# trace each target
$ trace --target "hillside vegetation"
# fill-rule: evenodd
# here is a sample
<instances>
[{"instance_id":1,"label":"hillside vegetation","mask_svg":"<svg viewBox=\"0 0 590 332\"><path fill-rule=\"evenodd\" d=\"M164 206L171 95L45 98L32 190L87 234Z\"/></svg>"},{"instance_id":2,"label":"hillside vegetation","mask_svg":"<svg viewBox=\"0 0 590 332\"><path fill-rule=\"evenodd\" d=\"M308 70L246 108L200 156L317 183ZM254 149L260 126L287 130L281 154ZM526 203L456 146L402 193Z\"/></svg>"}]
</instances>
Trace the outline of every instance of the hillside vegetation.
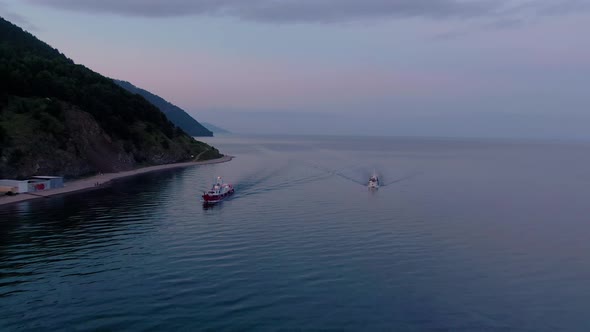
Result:
<instances>
[{"instance_id":1,"label":"hillside vegetation","mask_svg":"<svg viewBox=\"0 0 590 332\"><path fill-rule=\"evenodd\" d=\"M218 126L214 125L210 123L202 122L202 125L215 134L231 134L231 132L225 129Z\"/></svg>"},{"instance_id":2,"label":"hillside vegetation","mask_svg":"<svg viewBox=\"0 0 590 332\"><path fill-rule=\"evenodd\" d=\"M138 166L170 163L190 160L199 154L201 160L221 157L216 149L194 139L170 122L160 110L140 96L129 92L120 87L110 79L102 76L81 65L76 64L58 51L0 17L0 116L0 178L22 178L37 174L53 174L74 177L100 172L127 170Z\"/></svg>"},{"instance_id":3,"label":"hillside vegetation","mask_svg":"<svg viewBox=\"0 0 590 332\"><path fill-rule=\"evenodd\" d=\"M139 88L132 84L126 81L114 80L115 83L132 93L139 94L162 111L171 122L182 129L188 134L192 136L213 136L213 132L205 127L182 109L159 96L152 93L146 90Z\"/></svg>"}]
</instances>

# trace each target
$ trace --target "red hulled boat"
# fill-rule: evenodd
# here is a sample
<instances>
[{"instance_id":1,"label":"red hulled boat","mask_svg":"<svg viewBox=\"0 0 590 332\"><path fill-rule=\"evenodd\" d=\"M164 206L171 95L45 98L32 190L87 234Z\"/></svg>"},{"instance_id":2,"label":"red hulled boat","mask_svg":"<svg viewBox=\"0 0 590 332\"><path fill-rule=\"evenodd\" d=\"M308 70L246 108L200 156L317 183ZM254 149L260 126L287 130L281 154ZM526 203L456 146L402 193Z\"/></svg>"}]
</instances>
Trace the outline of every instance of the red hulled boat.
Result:
<instances>
[{"instance_id":1,"label":"red hulled boat","mask_svg":"<svg viewBox=\"0 0 590 332\"><path fill-rule=\"evenodd\" d=\"M204 203L212 204L217 203L230 196L234 193L234 189L232 185L224 183L221 177L217 177L215 184L213 184L212 188L208 191L204 192L202 196Z\"/></svg>"}]
</instances>

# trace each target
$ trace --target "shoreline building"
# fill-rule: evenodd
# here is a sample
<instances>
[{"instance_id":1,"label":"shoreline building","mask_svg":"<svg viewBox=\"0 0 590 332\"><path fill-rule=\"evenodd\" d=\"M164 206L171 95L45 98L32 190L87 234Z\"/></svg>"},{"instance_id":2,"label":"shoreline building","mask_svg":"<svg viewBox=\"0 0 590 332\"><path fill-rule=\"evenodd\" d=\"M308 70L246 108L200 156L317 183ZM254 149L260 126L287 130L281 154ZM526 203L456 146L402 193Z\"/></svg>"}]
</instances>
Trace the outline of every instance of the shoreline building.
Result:
<instances>
[{"instance_id":1,"label":"shoreline building","mask_svg":"<svg viewBox=\"0 0 590 332\"><path fill-rule=\"evenodd\" d=\"M30 179L26 180L0 179L0 194L17 194L28 193L52 189L55 189L64 187L63 181L63 177L55 176L35 176Z\"/></svg>"}]
</instances>

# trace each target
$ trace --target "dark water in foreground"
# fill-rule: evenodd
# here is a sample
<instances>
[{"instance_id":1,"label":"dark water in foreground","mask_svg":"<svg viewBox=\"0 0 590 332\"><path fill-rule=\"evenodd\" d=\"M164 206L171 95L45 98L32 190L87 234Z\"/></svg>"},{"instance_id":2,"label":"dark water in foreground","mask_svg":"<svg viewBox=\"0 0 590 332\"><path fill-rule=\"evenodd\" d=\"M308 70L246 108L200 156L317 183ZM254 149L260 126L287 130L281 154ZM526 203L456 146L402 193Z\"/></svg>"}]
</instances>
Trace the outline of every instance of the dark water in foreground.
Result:
<instances>
[{"instance_id":1,"label":"dark water in foreground","mask_svg":"<svg viewBox=\"0 0 590 332\"><path fill-rule=\"evenodd\" d=\"M590 331L590 146L583 145L370 138L216 138L209 141L236 159L229 163L162 172L121 181L103 190L0 207L0 330L276 330L519 331ZM209 186L217 174L234 183L238 191L232 199L207 210L199 202L198 195ZM375 168L387 185L373 194L361 185Z\"/></svg>"}]
</instances>

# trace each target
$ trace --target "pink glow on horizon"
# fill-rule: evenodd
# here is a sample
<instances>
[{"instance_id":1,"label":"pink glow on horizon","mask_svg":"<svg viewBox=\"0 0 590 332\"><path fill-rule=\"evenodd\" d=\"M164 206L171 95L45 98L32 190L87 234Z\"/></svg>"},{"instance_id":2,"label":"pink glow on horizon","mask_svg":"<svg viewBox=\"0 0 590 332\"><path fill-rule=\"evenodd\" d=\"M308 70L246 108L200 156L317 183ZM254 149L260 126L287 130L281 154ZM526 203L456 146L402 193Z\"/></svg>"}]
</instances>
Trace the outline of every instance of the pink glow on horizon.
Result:
<instances>
[{"instance_id":1,"label":"pink glow on horizon","mask_svg":"<svg viewBox=\"0 0 590 332\"><path fill-rule=\"evenodd\" d=\"M171 51L126 45L116 49L98 44L81 45L76 50L65 50L76 62L84 64L106 76L125 80L161 96L187 110L212 109L249 109L290 110L340 109L348 105L361 105L368 102L380 103L383 107L402 99L408 101L436 101L488 95L492 92L498 94L530 89L530 82L521 72L528 70L543 73L546 68L562 68L564 63L574 66L589 66L590 47L571 52L570 47L575 40L573 36L565 36L560 42L549 45L525 38L532 33L525 28L507 35L504 31L487 32L487 44L462 45L456 48L450 47L440 56L444 61L439 63L435 57L423 67L419 61L411 66L396 63L380 64L355 63L346 65L338 62L331 63L326 60L309 58L296 62L284 58L263 59L252 56L216 54L208 50L181 53L177 50ZM575 20L564 28L552 27L546 33L564 32L582 23ZM461 62L468 59L478 59L477 63ZM507 47L512 51L506 52Z\"/></svg>"},{"instance_id":2,"label":"pink glow on horizon","mask_svg":"<svg viewBox=\"0 0 590 332\"><path fill-rule=\"evenodd\" d=\"M396 97L411 98L430 98L444 95L461 96L484 82L474 82L465 77L444 73L422 72L398 70L381 70L373 66L322 66L314 64L261 61L257 59L236 58L216 56L204 53L189 53L183 54L131 49L113 54L101 53L91 47L72 55L75 61L87 64L90 68L110 77L126 80L140 87L150 91L188 110L212 108L281 109L311 109L315 107L339 107L344 104L375 100L385 100Z\"/></svg>"}]
</instances>

